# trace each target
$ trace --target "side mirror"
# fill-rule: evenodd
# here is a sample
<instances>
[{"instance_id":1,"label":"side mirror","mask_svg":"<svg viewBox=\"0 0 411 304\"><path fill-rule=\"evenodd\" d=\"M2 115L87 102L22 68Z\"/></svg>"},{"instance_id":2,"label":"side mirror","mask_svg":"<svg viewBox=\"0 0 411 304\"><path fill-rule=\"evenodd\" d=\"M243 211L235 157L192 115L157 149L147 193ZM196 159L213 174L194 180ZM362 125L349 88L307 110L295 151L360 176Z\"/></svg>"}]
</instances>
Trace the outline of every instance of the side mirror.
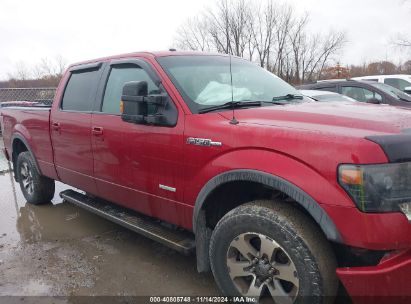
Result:
<instances>
[{"instance_id":1,"label":"side mirror","mask_svg":"<svg viewBox=\"0 0 411 304\"><path fill-rule=\"evenodd\" d=\"M146 81L134 81L125 83L123 87L120 107L122 120L129 122L140 124L168 125L166 120L161 110L166 107L168 99L167 95L164 94L148 95L148 85Z\"/></svg>"},{"instance_id":2,"label":"side mirror","mask_svg":"<svg viewBox=\"0 0 411 304\"><path fill-rule=\"evenodd\" d=\"M405 87L403 91L408 94L411 94L411 87Z\"/></svg>"}]
</instances>

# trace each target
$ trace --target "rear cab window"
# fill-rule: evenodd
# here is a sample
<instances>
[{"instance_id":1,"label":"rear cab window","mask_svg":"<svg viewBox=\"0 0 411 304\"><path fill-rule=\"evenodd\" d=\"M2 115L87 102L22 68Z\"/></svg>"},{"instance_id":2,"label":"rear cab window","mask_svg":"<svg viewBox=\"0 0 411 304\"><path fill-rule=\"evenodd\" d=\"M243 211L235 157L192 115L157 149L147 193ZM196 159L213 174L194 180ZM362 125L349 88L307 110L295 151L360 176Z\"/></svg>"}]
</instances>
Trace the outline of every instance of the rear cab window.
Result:
<instances>
[{"instance_id":1,"label":"rear cab window","mask_svg":"<svg viewBox=\"0 0 411 304\"><path fill-rule=\"evenodd\" d=\"M66 111L87 112L91 112L93 105L94 100L97 86L99 80L100 72L100 64L92 68L77 69L72 71L69 79L67 83L65 88L63 97L60 106L61 110Z\"/></svg>"}]
</instances>

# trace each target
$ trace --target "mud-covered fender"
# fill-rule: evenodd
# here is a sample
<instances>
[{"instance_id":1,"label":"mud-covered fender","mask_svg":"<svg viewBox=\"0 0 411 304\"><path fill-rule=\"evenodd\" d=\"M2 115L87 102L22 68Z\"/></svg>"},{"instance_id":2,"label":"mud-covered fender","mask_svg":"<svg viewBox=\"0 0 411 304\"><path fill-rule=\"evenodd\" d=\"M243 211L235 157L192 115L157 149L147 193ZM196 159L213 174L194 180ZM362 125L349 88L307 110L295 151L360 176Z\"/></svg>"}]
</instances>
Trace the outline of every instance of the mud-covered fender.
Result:
<instances>
[{"instance_id":1,"label":"mud-covered fender","mask_svg":"<svg viewBox=\"0 0 411 304\"><path fill-rule=\"evenodd\" d=\"M237 181L250 181L260 183L273 189L278 190L286 194L302 206L314 219L321 228L328 239L337 242L342 242L341 237L333 221L319 204L311 196L295 185L280 177L268 173L255 170L242 169L238 169L225 172L218 175L209 180L203 187L198 195L195 205L193 215L193 230L196 236L197 266L199 272L204 272L209 270L209 261L208 252L209 242L211 235L211 229L206 226L205 212L202 208L206 199L211 192L218 187L228 182Z\"/></svg>"},{"instance_id":2,"label":"mud-covered fender","mask_svg":"<svg viewBox=\"0 0 411 304\"><path fill-rule=\"evenodd\" d=\"M16 167L14 162L18 159L14 159L14 154L13 147L15 140L20 140L24 144L28 151L31 155L34 161L37 170L41 175L41 171L38 163L34 153L33 152L32 148L29 144L25 137L19 133L14 133L12 137L11 138L11 147L10 145L12 161L13 165L14 177L16 180L17 181Z\"/></svg>"}]
</instances>

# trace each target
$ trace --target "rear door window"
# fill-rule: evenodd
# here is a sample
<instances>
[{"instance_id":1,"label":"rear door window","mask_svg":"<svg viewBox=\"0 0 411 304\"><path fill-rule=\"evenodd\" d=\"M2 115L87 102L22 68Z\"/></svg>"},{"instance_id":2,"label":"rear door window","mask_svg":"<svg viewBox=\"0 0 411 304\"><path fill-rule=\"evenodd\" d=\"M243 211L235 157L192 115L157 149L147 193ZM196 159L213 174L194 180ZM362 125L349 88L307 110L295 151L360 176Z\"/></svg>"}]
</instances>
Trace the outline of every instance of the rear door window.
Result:
<instances>
[{"instance_id":1,"label":"rear door window","mask_svg":"<svg viewBox=\"0 0 411 304\"><path fill-rule=\"evenodd\" d=\"M98 79L99 74L99 70L79 70L72 73L68 82L65 89L63 98L61 104L61 109L67 111L89 112L92 110L92 106L94 99L95 95L95 91Z\"/></svg>"},{"instance_id":2,"label":"rear door window","mask_svg":"<svg viewBox=\"0 0 411 304\"><path fill-rule=\"evenodd\" d=\"M342 86L342 90L341 92L342 94L350 97L358 101L365 102L367 102L373 99L375 99L381 102L382 102L383 99L381 95L377 93L367 89L359 87L351 86Z\"/></svg>"}]
</instances>

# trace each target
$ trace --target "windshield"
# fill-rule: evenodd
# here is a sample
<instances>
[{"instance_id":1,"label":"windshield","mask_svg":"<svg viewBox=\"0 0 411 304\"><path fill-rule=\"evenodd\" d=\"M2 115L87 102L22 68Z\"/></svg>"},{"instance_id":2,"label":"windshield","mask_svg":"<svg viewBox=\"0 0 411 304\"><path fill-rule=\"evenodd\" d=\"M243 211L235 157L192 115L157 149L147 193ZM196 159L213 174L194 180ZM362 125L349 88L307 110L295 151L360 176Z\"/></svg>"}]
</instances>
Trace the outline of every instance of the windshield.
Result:
<instances>
[{"instance_id":1,"label":"windshield","mask_svg":"<svg viewBox=\"0 0 411 304\"><path fill-rule=\"evenodd\" d=\"M290 95L301 95L296 89L268 71L250 62L240 58L234 57L231 58L231 75L230 72L230 57L226 56L196 56L175 56L161 57L157 59L177 88L190 108L192 112L196 113L200 110L213 106L221 105L228 102L249 101L272 102L274 97ZM292 102L296 102L296 100L290 98L283 103Z\"/></svg>"},{"instance_id":2,"label":"windshield","mask_svg":"<svg viewBox=\"0 0 411 304\"><path fill-rule=\"evenodd\" d=\"M391 95L393 97L398 98L411 102L411 95L409 95L398 89L389 85L381 83L368 83L371 85L378 89L379 89L387 94Z\"/></svg>"}]
</instances>

